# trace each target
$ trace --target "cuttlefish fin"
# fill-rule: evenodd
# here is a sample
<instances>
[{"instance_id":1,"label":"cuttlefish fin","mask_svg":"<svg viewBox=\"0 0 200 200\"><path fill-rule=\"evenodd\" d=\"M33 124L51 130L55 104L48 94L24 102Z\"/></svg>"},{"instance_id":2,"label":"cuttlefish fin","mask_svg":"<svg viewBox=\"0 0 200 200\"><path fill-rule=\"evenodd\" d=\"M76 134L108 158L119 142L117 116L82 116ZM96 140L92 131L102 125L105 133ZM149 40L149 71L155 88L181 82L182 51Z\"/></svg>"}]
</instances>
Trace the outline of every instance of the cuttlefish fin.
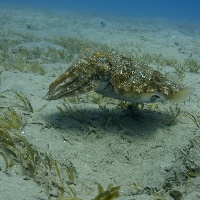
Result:
<instances>
[{"instance_id":1,"label":"cuttlefish fin","mask_svg":"<svg viewBox=\"0 0 200 200\"><path fill-rule=\"evenodd\" d=\"M166 99L174 102L181 102L185 100L192 92L192 88L188 87L184 87L183 89L175 93L170 95L166 95Z\"/></svg>"},{"instance_id":2,"label":"cuttlefish fin","mask_svg":"<svg viewBox=\"0 0 200 200\"><path fill-rule=\"evenodd\" d=\"M164 103L168 101L179 102L184 101L191 93L192 89L188 87L186 87L181 90L173 94L169 95L167 95L157 91L153 92L142 93L130 92L124 91L120 89L114 91L120 95L124 96L127 100L128 101L140 103L144 103L159 102L164 102Z\"/></svg>"},{"instance_id":3,"label":"cuttlefish fin","mask_svg":"<svg viewBox=\"0 0 200 200\"><path fill-rule=\"evenodd\" d=\"M115 92L120 95L124 96L124 97L127 101L139 103L143 103L160 102L165 102L167 100L165 96L161 93L156 91L156 92L139 93L135 92L131 92L125 91L121 89L115 89Z\"/></svg>"}]
</instances>

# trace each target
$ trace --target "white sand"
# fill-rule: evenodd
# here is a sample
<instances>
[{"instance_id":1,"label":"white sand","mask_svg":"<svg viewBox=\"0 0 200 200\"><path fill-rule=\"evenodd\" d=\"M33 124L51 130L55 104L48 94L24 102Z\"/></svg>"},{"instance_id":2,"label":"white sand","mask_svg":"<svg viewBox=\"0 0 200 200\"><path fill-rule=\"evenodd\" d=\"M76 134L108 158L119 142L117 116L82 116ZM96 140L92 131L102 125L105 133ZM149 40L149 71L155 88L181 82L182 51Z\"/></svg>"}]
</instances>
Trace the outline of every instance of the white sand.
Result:
<instances>
[{"instance_id":1,"label":"white sand","mask_svg":"<svg viewBox=\"0 0 200 200\"><path fill-rule=\"evenodd\" d=\"M200 114L199 102L200 94L200 77L199 73L186 72L183 83L194 88L193 94L182 103L177 104L181 111L174 125L168 125L171 118L170 109L176 107L174 103L163 104L159 103L158 107L137 111L133 113L120 109L110 103L105 104L110 110L109 112L99 109L97 104L93 103L85 97L85 103L77 106L88 111L83 117L61 116L56 107L62 105L62 100L47 102L41 98L46 94L49 84L56 78L51 75L55 73L56 77L65 69L65 65L58 63L43 64L48 72L44 75L21 72L17 70L3 70L1 77L1 92L12 89L23 92L31 101L34 111L31 115L27 116L28 122L21 133L41 152L47 152L47 145L51 146L50 151L55 159L60 163L65 163L69 160L73 165L77 173L76 184L77 196L85 200L93 199L97 194L97 182L106 188L110 182L115 186L120 186L121 196L117 199L124 200L136 200L159 199L174 199L169 195L170 191L176 190L182 193L185 200L195 200L200 198L200 177L184 179L185 170L183 159L177 159L178 152L188 147L190 141L199 137L199 129L191 118L184 112L188 112L195 116L199 124ZM136 52L140 54L149 53L161 54L166 57L175 59L181 62L191 57L200 62L200 26L182 22L175 22L162 19L128 19L116 17L89 15L74 13L59 13L1 8L0 13L0 38L18 37L13 35L9 36L9 32L33 34L39 38L38 42L23 44L28 46L35 45L47 45L42 39L63 36L77 36L93 41L102 43L123 51ZM23 173L20 164L16 164L8 173L4 172L5 165L3 160L0 156L0 199L13 199L18 200L27 199L31 200L38 199L48 199L44 191L44 187ZM192 151L200 153L199 142ZM163 71L175 71L172 67L166 66ZM169 191L164 187L169 180L171 185ZM87 194L86 188L90 188L92 194ZM48 104L43 110L38 111L44 104ZM27 25L31 25L31 30L27 29ZM105 23L105 27L101 26L101 22ZM46 123L50 127L43 128ZM39 121L42 125L33 123ZM179 180L175 180L177 174ZM61 70L54 71L60 67Z\"/></svg>"}]
</instances>

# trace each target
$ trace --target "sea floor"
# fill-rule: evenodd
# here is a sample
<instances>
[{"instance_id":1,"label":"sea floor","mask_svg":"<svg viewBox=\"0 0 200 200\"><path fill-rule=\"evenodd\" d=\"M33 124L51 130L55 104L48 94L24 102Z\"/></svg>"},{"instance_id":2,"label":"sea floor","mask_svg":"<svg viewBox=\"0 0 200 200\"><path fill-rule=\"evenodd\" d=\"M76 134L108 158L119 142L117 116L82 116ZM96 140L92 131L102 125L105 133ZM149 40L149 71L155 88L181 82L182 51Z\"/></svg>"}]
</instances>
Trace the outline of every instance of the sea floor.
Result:
<instances>
[{"instance_id":1,"label":"sea floor","mask_svg":"<svg viewBox=\"0 0 200 200\"><path fill-rule=\"evenodd\" d=\"M179 22L162 19L153 19L125 18L66 12L53 12L25 9L15 9L0 7L0 117L1 135L5 132L13 139L15 147L7 146L0 136L0 199L13 199L17 200L58 199L59 196L75 197L85 200L94 199L97 195L105 190L120 186L120 196L115 199L124 200L147 200L162 199L171 200L175 199L194 200L200 199L200 93L200 25L187 22ZM171 73L180 78L182 83L192 88L192 93L184 102L178 103L169 102L165 104L161 103L140 105L131 109L126 103L104 97L92 92L72 98L49 101L43 99L48 90L49 84L68 68L73 61L77 59L77 55L89 49L106 51L114 49L147 64L163 73ZM95 198L100 200L104 198Z\"/></svg>"}]
</instances>

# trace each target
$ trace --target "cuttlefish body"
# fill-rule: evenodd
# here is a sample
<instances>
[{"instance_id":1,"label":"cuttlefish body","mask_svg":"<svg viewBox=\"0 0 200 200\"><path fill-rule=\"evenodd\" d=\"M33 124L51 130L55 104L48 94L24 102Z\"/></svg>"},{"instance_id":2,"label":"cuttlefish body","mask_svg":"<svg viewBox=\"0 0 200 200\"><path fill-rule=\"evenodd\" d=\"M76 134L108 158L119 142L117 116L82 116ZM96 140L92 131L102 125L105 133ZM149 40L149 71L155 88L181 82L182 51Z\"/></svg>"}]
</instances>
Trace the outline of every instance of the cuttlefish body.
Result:
<instances>
[{"instance_id":1,"label":"cuttlefish body","mask_svg":"<svg viewBox=\"0 0 200 200\"><path fill-rule=\"evenodd\" d=\"M106 52L90 52L79 59L66 70L63 74L50 84L48 93L46 94L45 99L49 100L53 100L65 97L70 97L88 92L92 90L105 96L120 100L131 102L139 103L162 102L169 100L178 101L185 99L190 94L190 88L180 84L176 83L171 79L157 71L146 65L135 61L122 55Z\"/></svg>"}]
</instances>

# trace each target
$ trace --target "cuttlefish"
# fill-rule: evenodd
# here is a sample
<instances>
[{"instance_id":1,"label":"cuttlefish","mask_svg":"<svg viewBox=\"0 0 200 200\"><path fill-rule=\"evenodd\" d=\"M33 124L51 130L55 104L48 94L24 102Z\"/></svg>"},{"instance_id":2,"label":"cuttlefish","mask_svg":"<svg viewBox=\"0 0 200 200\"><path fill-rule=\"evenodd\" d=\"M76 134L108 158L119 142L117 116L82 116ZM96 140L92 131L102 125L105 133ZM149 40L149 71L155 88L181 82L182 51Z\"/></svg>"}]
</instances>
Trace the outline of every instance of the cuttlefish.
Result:
<instances>
[{"instance_id":1,"label":"cuttlefish","mask_svg":"<svg viewBox=\"0 0 200 200\"><path fill-rule=\"evenodd\" d=\"M137 103L164 102L168 100L175 101L180 101L185 99L190 93L191 89L175 81L156 70L143 63L138 62L121 54L106 52L90 52L87 53L76 61L59 77L49 85L49 90L45 97L48 100L53 100L82 94L93 90L94 91L105 96L120 100Z\"/></svg>"}]
</instances>

